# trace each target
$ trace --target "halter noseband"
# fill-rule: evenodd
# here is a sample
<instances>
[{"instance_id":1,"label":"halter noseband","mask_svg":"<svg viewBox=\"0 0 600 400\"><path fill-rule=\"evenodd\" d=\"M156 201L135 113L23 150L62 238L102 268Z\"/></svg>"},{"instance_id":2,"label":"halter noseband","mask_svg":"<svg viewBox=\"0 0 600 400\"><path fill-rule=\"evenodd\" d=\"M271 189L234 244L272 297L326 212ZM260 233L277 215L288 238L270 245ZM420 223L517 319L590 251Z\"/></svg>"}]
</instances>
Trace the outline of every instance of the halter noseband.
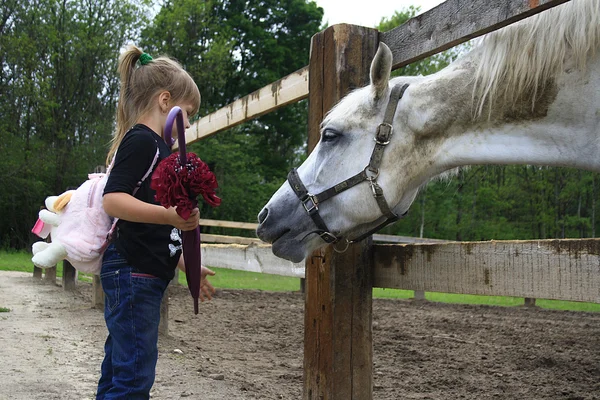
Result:
<instances>
[{"instance_id":1,"label":"halter noseband","mask_svg":"<svg viewBox=\"0 0 600 400\"><path fill-rule=\"evenodd\" d=\"M318 211L319 204L332 197L364 181L369 183L374 197L382 213L387 219L373 229L357 238L347 241L351 243L358 242L389 224L398 220L399 216L393 213L386 200L382 189L377 182L383 152L393 133L392 121L398 104L409 84L394 86L391 91L383 122L379 125L374 139L376 143L368 165L359 173L316 195L310 194L301 180L295 167L290 171L287 179L292 189L300 200L304 208L315 224L318 229L310 233L317 233L326 243L337 243L340 239L331 233Z\"/></svg>"}]
</instances>

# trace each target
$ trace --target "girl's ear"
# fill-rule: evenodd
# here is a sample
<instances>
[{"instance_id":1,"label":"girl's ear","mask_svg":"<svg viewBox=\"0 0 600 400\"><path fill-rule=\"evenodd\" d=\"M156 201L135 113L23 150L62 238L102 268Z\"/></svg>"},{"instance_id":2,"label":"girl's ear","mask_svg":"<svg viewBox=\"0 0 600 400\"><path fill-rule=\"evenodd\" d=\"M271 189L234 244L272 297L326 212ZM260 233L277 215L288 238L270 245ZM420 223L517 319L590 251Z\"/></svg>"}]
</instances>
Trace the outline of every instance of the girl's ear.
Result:
<instances>
[{"instance_id":1,"label":"girl's ear","mask_svg":"<svg viewBox=\"0 0 600 400\"><path fill-rule=\"evenodd\" d=\"M166 114L169 110L169 103L171 99L171 95L168 91L164 91L159 94L158 98L159 104L160 107L162 112Z\"/></svg>"}]
</instances>

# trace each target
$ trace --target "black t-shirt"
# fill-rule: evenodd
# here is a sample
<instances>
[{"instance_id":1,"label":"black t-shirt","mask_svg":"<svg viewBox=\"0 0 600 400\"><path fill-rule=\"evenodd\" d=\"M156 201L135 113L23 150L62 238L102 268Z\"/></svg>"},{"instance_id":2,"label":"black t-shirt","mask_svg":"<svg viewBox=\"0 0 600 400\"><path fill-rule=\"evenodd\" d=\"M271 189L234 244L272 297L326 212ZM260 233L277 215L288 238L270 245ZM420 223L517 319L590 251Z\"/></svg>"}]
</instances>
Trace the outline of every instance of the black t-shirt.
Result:
<instances>
[{"instance_id":1,"label":"black t-shirt","mask_svg":"<svg viewBox=\"0 0 600 400\"><path fill-rule=\"evenodd\" d=\"M132 222L119 219L113 241L118 251L130 264L141 272L146 273L169 280L173 278L175 269L181 253L182 245L180 231L172 226ZM136 124L124 137L117 151L114 164L107 181L104 193L122 192L132 194L138 183L149 169L156 154L157 146L159 150L159 159L154 167L163 159L169 156L172 152L161 137L145 125ZM151 173L142 183L134 197L147 203L159 204L155 199L155 191L150 188Z\"/></svg>"}]
</instances>

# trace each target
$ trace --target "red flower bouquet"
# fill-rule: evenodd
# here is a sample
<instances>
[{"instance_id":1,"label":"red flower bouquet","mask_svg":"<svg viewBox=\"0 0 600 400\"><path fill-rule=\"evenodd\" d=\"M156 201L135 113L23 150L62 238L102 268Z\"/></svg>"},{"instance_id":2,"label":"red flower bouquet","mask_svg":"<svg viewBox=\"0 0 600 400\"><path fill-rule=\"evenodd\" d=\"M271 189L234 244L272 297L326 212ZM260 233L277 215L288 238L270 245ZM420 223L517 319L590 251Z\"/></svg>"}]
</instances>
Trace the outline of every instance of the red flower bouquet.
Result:
<instances>
[{"instance_id":1,"label":"red flower bouquet","mask_svg":"<svg viewBox=\"0 0 600 400\"><path fill-rule=\"evenodd\" d=\"M193 209L197 206L198 202L196 198L201 194L206 203L214 207L220 205L221 199L215 195L215 191L218 186L216 179L213 173L203 161L195 153L187 153L186 158L186 163L183 167L180 164L178 153L173 153L159 164L152 176L151 184L151 188L156 191L156 200L166 208L176 206L177 212L183 219L187 219Z\"/></svg>"}]
</instances>

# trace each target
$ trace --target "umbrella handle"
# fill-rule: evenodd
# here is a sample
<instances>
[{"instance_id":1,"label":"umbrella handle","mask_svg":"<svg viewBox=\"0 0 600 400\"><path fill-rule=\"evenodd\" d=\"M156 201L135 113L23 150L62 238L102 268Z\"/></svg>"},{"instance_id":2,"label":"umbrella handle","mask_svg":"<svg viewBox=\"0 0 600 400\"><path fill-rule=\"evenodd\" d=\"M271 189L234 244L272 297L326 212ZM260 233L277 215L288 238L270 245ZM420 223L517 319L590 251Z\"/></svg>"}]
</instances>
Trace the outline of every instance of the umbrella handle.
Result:
<instances>
[{"instance_id":1,"label":"umbrella handle","mask_svg":"<svg viewBox=\"0 0 600 400\"><path fill-rule=\"evenodd\" d=\"M183 166L186 162L186 151L185 132L183 120L183 114L181 108L178 106L174 106L170 111L168 115L166 120L166 124L164 132L164 139L166 143L169 147L172 147L175 141L172 137L172 132L173 122L176 121L177 125L180 158L180 162Z\"/></svg>"}]
</instances>

